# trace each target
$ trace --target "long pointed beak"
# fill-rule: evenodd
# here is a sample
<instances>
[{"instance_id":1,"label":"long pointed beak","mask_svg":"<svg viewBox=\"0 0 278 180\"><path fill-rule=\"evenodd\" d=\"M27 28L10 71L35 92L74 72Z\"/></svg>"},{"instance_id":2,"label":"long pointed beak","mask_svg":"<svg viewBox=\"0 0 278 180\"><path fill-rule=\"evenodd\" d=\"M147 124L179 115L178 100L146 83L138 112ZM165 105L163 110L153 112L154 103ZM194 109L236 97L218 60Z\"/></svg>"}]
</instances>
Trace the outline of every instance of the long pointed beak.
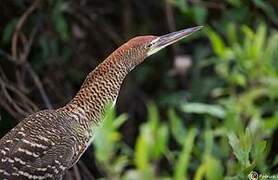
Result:
<instances>
[{"instance_id":1,"label":"long pointed beak","mask_svg":"<svg viewBox=\"0 0 278 180\"><path fill-rule=\"evenodd\" d=\"M204 26L198 26L196 27L185 29L178 31L167 34L159 37L158 41L157 42L156 46L159 47L163 46L164 47L172 44L184 38L201 29Z\"/></svg>"},{"instance_id":2,"label":"long pointed beak","mask_svg":"<svg viewBox=\"0 0 278 180\"><path fill-rule=\"evenodd\" d=\"M203 26L198 26L196 27L185 29L178 31L167 34L166 35L160 36L156 39L154 41L149 53L148 53L149 55L153 54L161 49L174 43L186 37L199 30L203 28Z\"/></svg>"}]
</instances>

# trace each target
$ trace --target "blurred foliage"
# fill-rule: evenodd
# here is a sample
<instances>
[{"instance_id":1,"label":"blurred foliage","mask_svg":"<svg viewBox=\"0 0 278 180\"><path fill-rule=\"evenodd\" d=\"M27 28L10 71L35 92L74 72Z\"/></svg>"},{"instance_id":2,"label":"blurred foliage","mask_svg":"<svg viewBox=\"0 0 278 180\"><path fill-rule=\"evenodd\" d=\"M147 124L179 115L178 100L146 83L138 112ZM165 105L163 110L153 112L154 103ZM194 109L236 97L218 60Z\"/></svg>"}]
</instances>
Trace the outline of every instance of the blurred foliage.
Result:
<instances>
[{"instance_id":1,"label":"blurred foliage","mask_svg":"<svg viewBox=\"0 0 278 180\"><path fill-rule=\"evenodd\" d=\"M119 97L117 105L117 113L112 110L108 112L101 128L97 130L93 143L94 150L86 153L86 165L96 178L121 179L191 179L226 180L246 179L252 170L264 175L275 175L278 171L278 147L274 140L278 138L278 4L276 0L218 0L212 1L196 0L167 0L147 1L123 0L119 2L111 1L59 1L44 1L26 21L22 30L23 37L29 37L34 28L39 28L27 59L39 76L54 107L58 107L64 104L73 96L80 86L87 73L119 45L132 36L139 34L163 34L176 28L180 29L198 24L205 25L205 29L176 45L174 53L166 49L148 59L151 59L130 73ZM0 55L4 52L10 53L14 31L22 14L30 7L32 1L1 1L0 22L1 41L0 46ZM22 69L8 63L4 56L0 56L0 67L12 84L21 83L18 89L32 99L41 109L45 106L31 81ZM14 122L10 112L1 105L1 134L9 129ZM180 70L177 61L178 57L190 66ZM173 12L167 10L168 5ZM168 19L172 16L174 22ZM97 167L93 167L93 160Z\"/></svg>"}]
</instances>

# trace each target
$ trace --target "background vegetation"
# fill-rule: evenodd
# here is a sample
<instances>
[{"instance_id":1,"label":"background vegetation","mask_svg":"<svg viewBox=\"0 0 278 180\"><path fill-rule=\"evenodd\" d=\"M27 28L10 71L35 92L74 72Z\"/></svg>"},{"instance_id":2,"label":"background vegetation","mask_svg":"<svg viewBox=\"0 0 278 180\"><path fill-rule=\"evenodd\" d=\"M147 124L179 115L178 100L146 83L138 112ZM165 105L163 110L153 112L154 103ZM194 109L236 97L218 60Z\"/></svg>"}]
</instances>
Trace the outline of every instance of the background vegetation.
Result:
<instances>
[{"instance_id":1,"label":"background vegetation","mask_svg":"<svg viewBox=\"0 0 278 180\"><path fill-rule=\"evenodd\" d=\"M251 171L255 171L262 175L278 175L278 146L276 140L278 136L278 4L278 0L215 0L211 1L197 0L125 0L117 1L107 0L81 1L65 0L0 0L0 131L2 136L25 116L39 109L60 107L70 100L78 90L87 74L118 46L135 35L153 34L157 35L197 25L205 25L204 29L191 37L151 57L142 65L130 73L123 86L117 104L117 113L113 111L109 112L102 128L98 131L94 143L82 157L80 162L67 173L65 179L177 179L213 180L228 179L246 179Z\"/></svg>"}]
</instances>

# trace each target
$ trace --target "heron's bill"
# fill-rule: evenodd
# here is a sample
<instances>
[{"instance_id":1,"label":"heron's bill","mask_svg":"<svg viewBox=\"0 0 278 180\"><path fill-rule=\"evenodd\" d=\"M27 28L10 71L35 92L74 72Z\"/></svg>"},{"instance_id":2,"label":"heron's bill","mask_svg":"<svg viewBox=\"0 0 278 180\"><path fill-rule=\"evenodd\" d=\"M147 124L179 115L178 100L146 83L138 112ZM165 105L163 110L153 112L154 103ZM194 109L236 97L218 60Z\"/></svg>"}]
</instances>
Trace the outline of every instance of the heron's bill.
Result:
<instances>
[{"instance_id":1,"label":"heron's bill","mask_svg":"<svg viewBox=\"0 0 278 180\"><path fill-rule=\"evenodd\" d=\"M160 36L151 43L152 44L148 53L148 55L149 55L153 54L162 49L184 38L199 30L203 28L203 26L196 26L198 27L189 28L174 32L161 36Z\"/></svg>"}]
</instances>

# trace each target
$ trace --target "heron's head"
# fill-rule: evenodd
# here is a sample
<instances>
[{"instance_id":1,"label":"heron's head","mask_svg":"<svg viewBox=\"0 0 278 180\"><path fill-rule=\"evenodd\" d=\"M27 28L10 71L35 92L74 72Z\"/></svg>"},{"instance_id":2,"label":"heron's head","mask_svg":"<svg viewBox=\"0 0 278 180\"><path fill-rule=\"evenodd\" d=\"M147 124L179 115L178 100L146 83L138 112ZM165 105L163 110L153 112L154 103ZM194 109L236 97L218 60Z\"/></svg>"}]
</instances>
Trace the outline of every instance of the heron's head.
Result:
<instances>
[{"instance_id":1,"label":"heron's head","mask_svg":"<svg viewBox=\"0 0 278 180\"><path fill-rule=\"evenodd\" d=\"M125 63L132 69L137 65L141 63L147 57L172 44L184 38L201 29L203 27L201 26L185 29L160 36L153 36L151 35L134 37L127 42L117 50L116 49L117 54L121 57L120 59L124 60L124 64Z\"/></svg>"}]
</instances>

